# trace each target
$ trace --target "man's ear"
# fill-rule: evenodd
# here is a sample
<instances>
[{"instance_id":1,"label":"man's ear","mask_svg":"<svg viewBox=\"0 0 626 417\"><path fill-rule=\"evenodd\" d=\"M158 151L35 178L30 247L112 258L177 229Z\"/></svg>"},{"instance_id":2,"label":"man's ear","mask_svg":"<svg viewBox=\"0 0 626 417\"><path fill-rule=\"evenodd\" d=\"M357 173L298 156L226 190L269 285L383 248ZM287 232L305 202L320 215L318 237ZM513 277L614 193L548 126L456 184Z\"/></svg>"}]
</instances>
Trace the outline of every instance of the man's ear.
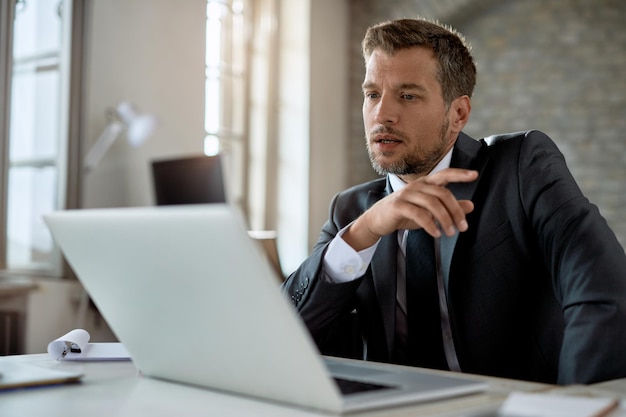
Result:
<instances>
[{"instance_id":1,"label":"man's ear","mask_svg":"<svg viewBox=\"0 0 626 417\"><path fill-rule=\"evenodd\" d=\"M468 121L471 111L471 100L467 95L463 95L453 100L450 107L450 126L452 130L456 132L460 132L464 127Z\"/></svg>"}]
</instances>

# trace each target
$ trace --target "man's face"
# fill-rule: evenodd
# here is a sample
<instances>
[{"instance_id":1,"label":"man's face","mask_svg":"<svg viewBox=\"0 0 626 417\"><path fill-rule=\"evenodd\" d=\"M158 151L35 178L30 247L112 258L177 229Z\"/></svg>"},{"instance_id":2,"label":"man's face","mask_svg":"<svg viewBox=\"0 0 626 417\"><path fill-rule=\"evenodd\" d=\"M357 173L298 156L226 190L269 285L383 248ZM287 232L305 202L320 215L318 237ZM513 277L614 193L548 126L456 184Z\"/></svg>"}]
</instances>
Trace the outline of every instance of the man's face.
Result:
<instances>
[{"instance_id":1,"label":"man's face","mask_svg":"<svg viewBox=\"0 0 626 417\"><path fill-rule=\"evenodd\" d=\"M377 48L366 62L366 73L363 85L363 116L368 152L374 168L380 174L393 173L398 175L407 182L428 174L453 145L459 131L454 121L455 106L447 106L443 99L441 87L437 79L437 62L432 52L425 48L411 48L398 51L392 57Z\"/></svg>"}]
</instances>

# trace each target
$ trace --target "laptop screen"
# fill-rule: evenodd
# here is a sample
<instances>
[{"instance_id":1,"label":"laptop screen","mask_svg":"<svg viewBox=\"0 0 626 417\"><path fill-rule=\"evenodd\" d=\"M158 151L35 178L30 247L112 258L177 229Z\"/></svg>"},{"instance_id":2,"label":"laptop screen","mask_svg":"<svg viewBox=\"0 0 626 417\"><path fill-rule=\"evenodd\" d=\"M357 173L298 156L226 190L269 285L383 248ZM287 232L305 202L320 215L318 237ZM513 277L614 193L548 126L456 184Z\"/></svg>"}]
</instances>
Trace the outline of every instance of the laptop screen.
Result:
<instances>
[{"instance_id":1,"label":"laptop screen","mask_svg":"<svg viewBox=\"0 0 626 417\"><path fill-rule=\"evenodd\" d=\"M173 159L152 161L152 172L156 201L156 205L196 204L213 203L222 203L226 202L220 155L210 156L200 155Z\"/></svg>"}]
</instances>

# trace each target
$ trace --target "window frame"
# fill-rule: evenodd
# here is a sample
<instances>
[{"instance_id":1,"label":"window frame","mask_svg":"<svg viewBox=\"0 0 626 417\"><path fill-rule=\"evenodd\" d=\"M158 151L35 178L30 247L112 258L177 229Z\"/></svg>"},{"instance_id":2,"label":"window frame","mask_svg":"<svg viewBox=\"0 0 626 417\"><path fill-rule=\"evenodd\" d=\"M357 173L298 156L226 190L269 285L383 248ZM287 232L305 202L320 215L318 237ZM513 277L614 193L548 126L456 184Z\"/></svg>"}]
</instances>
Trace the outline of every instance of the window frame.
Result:
<instances>
[{"instance_id":1,"label":"window frame","mask_svg":"<svg viewBox=\"0 0 626 417\"><path fill-rule=\"evenodd\" d=\"M66 70L61 72L59 110L60 117L59 138L60 142L56 164L58 168L55 209L59 210L79 208L81 199L82 176L81 169L81 159L82 113L84 90L83 73L85 50L84 35L84 25L87 7L81 0L61 0L63 11L69 16L63 22L64 27L60 63ZM51 259L43 268L40 264L29 264L22 268L13 268L8 265L7 253L8 211L8 179L11 166L9 147L13 61L14 21L18 0L0 2L0 102L4 111L0 112L0 237L0 276L14 275L40 277L75 277L55 244L52 250ZM34 160L24 162L29 166L37 166L38 162Z\"/></svg>"},{"instance_id":2,"label":"window frame","mask_svg":"<svg viewBox=\"0 0 626 417\"><path fill-rule=\"evenodd\" d=\"M7 208L8 170L9 164L8 145L10 128L9 123L10 118L11 84L12 77L11 77L13 62L12 56L13 34L13 24L15 13L16 0L15 1L0 2L0 101L2 105L0 107L4 111L0 111L0 237L0 270L6 269Z\"/></svg>"}]
</instances>

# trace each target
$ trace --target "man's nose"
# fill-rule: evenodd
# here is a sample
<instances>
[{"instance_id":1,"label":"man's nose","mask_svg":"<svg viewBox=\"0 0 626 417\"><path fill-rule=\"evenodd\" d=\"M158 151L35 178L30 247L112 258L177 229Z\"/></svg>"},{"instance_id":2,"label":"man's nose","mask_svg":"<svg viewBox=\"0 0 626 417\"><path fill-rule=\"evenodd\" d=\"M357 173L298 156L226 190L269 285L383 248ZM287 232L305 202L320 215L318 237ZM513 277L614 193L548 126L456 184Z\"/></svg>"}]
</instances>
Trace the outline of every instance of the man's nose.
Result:
<instances>
[{"instance_id":1,"label":"man's nose","mask_svg":"<svg viewBox=\"0 0 626 417\"><path fill-rule=\"evenodd\" d=\"M382 124L389 124L396 123L398 119L398 111L397 104L391 97L383 95L380 99L376 105L375 116L375 122Z\"/></svg>"}]
</instances>

